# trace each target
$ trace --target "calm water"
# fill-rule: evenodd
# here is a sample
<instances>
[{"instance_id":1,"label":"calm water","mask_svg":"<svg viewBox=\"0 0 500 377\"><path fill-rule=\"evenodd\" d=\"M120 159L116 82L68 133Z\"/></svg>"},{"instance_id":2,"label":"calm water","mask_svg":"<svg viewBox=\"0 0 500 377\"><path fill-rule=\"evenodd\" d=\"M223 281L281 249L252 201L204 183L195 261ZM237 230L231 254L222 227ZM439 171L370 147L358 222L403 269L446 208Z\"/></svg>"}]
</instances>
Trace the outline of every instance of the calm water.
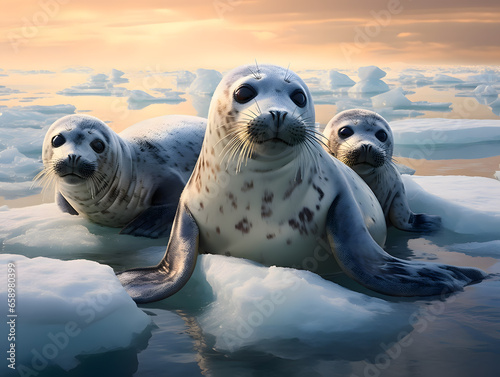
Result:
<instances>
[{"instance_id":1,"label":"calm water","mask_svg":"<svg viewBox=\"0 0 500 377\"><path fill-rule=\"evenodd\" d=\"M293 338L285 341L263 341L234 353L221 352L214 349L214 339L204 334L196 321L206 302L170 300L142 307L155 323L150 332L137 342L136 349L123 350L96 356L82 357L80 367L70 372L46 370L43 375L57 376L309 376L497 376L500 364L500 275L493 275L490 279L445 299L400 299L378 296L409 309L405 325L379 339L372 339L359 332L356 340L318 338L316 344L305 344ZM143 119L166 114L186 114L206 116L209 98L185 95L186 101L175 104L156 104L135 110L129 109L125 98L89 96L64 97L55 92L86 81L88 74L12 75L2 77L1 84L25 92L4 98L0 104L5 106L71 104L76 105L78 111L86 111L106 121L117 131ZM386 249L394 255L403 258L479 267L493 273L500 273L500 251L492 248L482 250L481 254L469 255L451 251L449 246L458 243L491 241L498 237L465 236L443 230L431 235L421 236L390 229ZM500 119L487 104L470 97L456 97L462 90L449 85L403 88L415 92L407 97L413 101L453 102L453 110L448 112L425 112L421 117L437 118ZM417 169L417 175L460 174L491 177L498 168L500 161L500 145L496 156L479 157L465 153L460 159L451 153L452 158L431 161L402 159L400 161ZM322 95L321 104L317 106L317 121L324 125L336 112L338 98L331 96L326 102ZM136 258L124 259L120 255L96 255L95 259L118 269L135 262ZM131 82L118 85L131 89L151 89L145 83L145 73L125 74ZM41 195L28 198L0 201L12 207L31 205L42 202ZM176 89L172 76L158 75L154 87ZM374 295L341 275L335 282L370 295ZM161 258L163 251L158 248L157 259ZM389 77L388 84L397 83Z\"/></svg>"}]
</instances>

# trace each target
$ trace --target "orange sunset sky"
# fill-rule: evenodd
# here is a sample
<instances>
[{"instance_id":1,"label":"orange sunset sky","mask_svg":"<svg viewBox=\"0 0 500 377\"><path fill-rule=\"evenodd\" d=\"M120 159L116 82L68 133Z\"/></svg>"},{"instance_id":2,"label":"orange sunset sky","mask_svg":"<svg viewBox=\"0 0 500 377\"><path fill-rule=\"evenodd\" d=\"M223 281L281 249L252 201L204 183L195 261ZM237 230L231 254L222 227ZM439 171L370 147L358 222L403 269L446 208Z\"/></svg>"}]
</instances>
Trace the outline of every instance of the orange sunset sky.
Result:
<instances>
[{"instance_id":1,"label":"orange sunset sky","mask_svg":"<svg viewBox=\"0 0 500 377\"><path fill-rule=\"evenodd\" d=\"M145 69L159 64L166 69L227 68L256 60L300 68L317 68L350 67L371 64L500 64L500 2L493 0L281 0L64 0L2 0L0 29L1 69L57 69L78 65L96 68Z\"/></svg>"}]
</instances>

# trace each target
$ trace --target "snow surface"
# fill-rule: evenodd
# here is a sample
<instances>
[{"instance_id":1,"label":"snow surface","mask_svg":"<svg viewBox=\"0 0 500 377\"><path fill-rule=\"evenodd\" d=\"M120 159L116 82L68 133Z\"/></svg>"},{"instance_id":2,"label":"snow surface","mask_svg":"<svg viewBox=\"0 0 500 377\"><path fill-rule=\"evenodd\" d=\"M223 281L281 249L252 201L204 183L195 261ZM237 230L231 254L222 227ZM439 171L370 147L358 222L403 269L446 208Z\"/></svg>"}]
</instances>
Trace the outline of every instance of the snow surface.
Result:
<instances>
[{"instance_id":1,"label":"snow surface","mask_svg":"<svg viewBox=\"0 0 500 377\"><path fill-rule=\"evenodd\" d=\"M0 254L0 281L7 282L8 264L12 262L15 266L17 300L15 310L17 315L16 338L16 367L20 373L22 369L27 376L28 370L39 372L50 365L56 365L66 370L70 370L79 364L76 356L108 352L133 346L134 339L148 328L151 319L139 309L123 288L110 267L86 260L64 261L46 258L38 258L30 259L20 255ZM10 350L6 335L0 339L1 350ZM7 303L7 290L3 288L0 292L0 302Z\"/></svg>"}]
</instances>

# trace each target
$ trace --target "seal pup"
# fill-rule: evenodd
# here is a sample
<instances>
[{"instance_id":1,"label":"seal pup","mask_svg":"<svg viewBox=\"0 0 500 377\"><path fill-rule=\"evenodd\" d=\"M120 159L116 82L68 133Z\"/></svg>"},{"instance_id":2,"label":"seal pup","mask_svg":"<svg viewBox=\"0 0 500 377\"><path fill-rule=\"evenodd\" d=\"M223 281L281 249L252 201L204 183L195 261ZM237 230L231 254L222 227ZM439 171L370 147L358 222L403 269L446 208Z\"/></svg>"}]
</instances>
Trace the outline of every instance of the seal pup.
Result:
<instances>
[{"instance_id":1,"label":"seal pup","mask_svg":"<svg viewBox=\"0 0 500 377\"><path fill-rule=\"evenodd\" d=\"M181 193L192 172L200 152L206 126L206 120L198 117L169 115L142 121L117 134L101 120L88 115L77 114L63 117L56 121L48 130L45 136L42 155L44 168L35 179L47 186L55 181L56 193L56 202L62 211L75 215L79 214L100 225L123 228L120 233L153 238L167 236L175 214Z\"/></svg>"},{"instance_id":2,"label":"seal pup","mask_svg":"<svg viewBox=\"0 0 500 377\"><path fill-rule=\"evenodd\" d=\"M165 255L157 266L128 270L117 274L126 290L138 304L164 299L181 289L189 279L195 266L198 253L212 253L245 258L267 265L307 268L321 274L342 270L349 276L374 291L397 296L423 296L455 291L470 283L483 279L485 274L477 269L403 260L392 257L382 249L386 234L386 226L380 205L371 190L354 171L328 154L320 143L321 134L315 130L314 106L307 86L295 73L278 66L264 65L259 67L242 66L227 73L215 91L210 105L208 125L199 159L188 183L183 191ZM304 262L317 261L316 265Z\"/></svg>"},{"instance_id":3,"label":"seal pup","mask_svg":"<svg viewBox=\"0 0 500 377\"><path fill-rule=\"evenodd\" d=\"M416 232L429 232L439 229L441 224L441 218L437 216L424 214L416 214L411 211L406 197L404 185L398 168L392 160L394 140L391 129L387 121L377 113L368 110L358 109L354 109L341 112L332 118L327 125L323 133L328 140L328 149L332 155L355 171L370 187L379 201L385 216L386 222L401 230Z\"/></svg>"}]
</instances>

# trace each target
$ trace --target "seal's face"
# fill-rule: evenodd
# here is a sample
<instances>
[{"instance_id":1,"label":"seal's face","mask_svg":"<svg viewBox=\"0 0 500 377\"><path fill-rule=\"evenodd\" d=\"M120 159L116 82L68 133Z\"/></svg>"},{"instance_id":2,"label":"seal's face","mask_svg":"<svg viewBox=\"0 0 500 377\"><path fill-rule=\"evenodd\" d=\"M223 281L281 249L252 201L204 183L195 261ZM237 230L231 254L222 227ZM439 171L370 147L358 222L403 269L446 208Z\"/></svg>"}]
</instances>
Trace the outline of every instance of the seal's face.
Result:
<instances>
[{"instance_id":1,"label":"seal's face","mask_svg":"<svg viewBox=\"0 0 500 377\"><path fill-rule=\"evenodd\" d=\"M83 185L90 190L91 195L93 196L92 190L102 185L106 180L113 151L109 146L111 142L110 133L108 126L96 118L84 115L72 115L62 118L55 122L47 132L44 142L43 155L44 169L37 178L52 181L54 178L59 185L67 186L74 186Z\"/></svg>"},{"instance_id":2,"label":"seal's face","mask_svg":"<svg viewBox=\"0 0 500 377\"><path fill-rule=\"evenodd\" d=\"M229 73L220 84L214 96L218 101L212 101L210 113L209 131L217 134L217 144L221 158L227 163L236 160L239 167L250 159L257 160L278 159L297 150L318 138L314 122L315 117L313 104L307 86L297 75L292 72L276 66L247 66L241 67Z\"/></svg>"},{"instance_id":3,"label":"seal's face","mask_svg":"<svg viewBox=\"0 0 500 377\"><path fill-rule=\"evenodd\" d=\"M373 112L365 110L349 110L339 113L330 121L325 129L325 134L328 138L329 147L336 157L341 161L352 168L359 174L367 174L391 161L393 150L393 137L389 126L385 119Z\"/></svg>"}]
</instances>

